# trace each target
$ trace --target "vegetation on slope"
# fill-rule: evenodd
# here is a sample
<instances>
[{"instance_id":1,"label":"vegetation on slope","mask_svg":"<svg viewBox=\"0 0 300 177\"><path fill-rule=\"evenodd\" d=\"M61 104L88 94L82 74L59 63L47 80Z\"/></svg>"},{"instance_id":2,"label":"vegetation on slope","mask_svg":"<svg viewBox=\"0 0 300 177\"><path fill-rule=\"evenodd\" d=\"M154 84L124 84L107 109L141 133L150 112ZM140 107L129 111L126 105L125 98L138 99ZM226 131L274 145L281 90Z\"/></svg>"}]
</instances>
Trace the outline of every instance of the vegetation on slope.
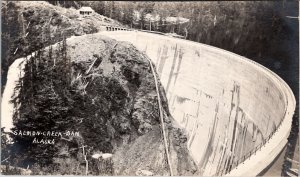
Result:
<instances>
[{"instance_id":1,"label":"vegetation on slope","mask_svg":"<svg viewBox=\"0 0 300 177\"><path fill-rule=\"evenodd\" d=\"M56 45L36 52L27 58L24 75L18 84L20 91L19 95L13 101L17 110L14 115L14 126L12 135L13 143L2 151L11 151L1 158L10 158L3 164L25 168L29 167L33 174L43 175L48 174L54 174L85 175L86 162L88 162L88 174L99 175L134 175L140 169L149 170L158 175L169 174L166 160L160 124L156 92L154 78L147 59L134 47L127 43L122 43L103 37L96 37L91 35L84 38L71 38L68 47L65 39ZM176 128L169 114L162 86L160 86L160 93L163 97L164 113L168 131L168 138L177 175L190 174L195 174L197 170L186 149L186 136L181 129ZM21 135L19 131L47 131L62 132L62 136L46 136L41 134L33 136ZM92 155L103 152L113 154L112 159L93 159ZM48 138L55 143L34 143L37 138L39 142ZM80 133L72 135L65 135L67 131ZM152 142L149 149L146 141ZM90 46L86 44L92 41L95 43ZM127 149L131 152L124 153ZM121 162L126 159L126 163Z\"/></svg>"},{"instance_id":2,"label":"vegetation on slope","mask_svg":"<svg viewBox=\"0 0 300 177\"><path fill-rule=\"evenodd\" d=\"M62 41L63 37L77 36L85 34L95 33L99 31L101 26L109 24L114 25L122 25L114 20L110 22L99 21L100 15L96 14L88 18L81 18L77 10L73 8L67 9L60 7L54 6L46 2L36 1L32 2L28 1L2 1L1 17L2 23L2 32L1 37L2 41L1 64L2 90L5 85L7 72L9 65L17 58L26 56L33 52L60 41Z\"/></svg>"}]
</instances>

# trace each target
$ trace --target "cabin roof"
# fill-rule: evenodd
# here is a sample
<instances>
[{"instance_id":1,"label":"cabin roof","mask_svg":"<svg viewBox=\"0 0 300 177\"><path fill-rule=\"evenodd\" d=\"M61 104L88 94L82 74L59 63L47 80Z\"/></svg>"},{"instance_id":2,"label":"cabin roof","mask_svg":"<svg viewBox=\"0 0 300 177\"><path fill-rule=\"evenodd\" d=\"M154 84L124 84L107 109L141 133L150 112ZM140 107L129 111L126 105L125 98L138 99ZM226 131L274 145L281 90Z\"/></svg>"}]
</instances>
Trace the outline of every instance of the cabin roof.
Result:
<instances>
[{"instance_id":1,"label":"cabin roof","mask_svg":"<svg viewBox=\"0 0 300 177\"><path fill-rule=\"evenodd\" d=\"M80 8L79 11L92 11L94 10L90 7L84 6Z\"/></svg>"}]
</instances>

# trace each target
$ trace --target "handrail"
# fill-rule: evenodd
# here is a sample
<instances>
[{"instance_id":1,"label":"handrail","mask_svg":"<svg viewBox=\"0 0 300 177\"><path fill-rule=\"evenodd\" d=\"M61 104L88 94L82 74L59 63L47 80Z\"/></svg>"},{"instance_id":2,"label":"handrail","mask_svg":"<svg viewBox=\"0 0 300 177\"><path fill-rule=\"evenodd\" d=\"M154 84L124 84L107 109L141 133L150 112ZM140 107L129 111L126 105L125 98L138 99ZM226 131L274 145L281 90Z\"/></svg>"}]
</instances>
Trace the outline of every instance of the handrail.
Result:
<instances>
[{"instance_id":1,"label":"handrail","mask_svg":"<svg viewBox=\"0 0 300 177\"><path fill-rule=\"evenodd\" d=\"M284 115L277 126L276 125L276 129L272 131L268 137L261 143L248 153L247 154L243 156L232 165L228 171L224 173L224 169L221 170L221 173L218 172L214 175L224 175L231 171L231 169L236 168L237 166L245 161L251 157L251 155L256 153L262 147L267 144L269 140L273 137L274 134L282 124L282 123L285 117L286 119L287 113L288 101L287 97L287 93L280 88L284 96L285 102L286 100L286 109ZM201 45L207 46L230 54L238 57L244 60L253 64L258 67L262 68L267 71L268 71L268 73L275 77L285 88L289 93L291 95L293 95L292 92L285 82L284 82L282 78L281 78L276 74L272 71L264 66L253 61L243 56L227 51L226 50L204 44L201 43ZM193 41L192 41L193 43L195 42Z\"/></svg>"},{"instance_id":2,"label":"handrail","mask_svg":"<svg viewBox=\"0 0 300 177\"><path fill-rule=\"evenodd\" d=\"M170 36L167 34L162 32L156 31L144 30L140 29L128 28L118 26L102 25L105 26L107 31L134 31L145 32L150 33L157 34L165 36ZM174 36L175 37L181 39L180 37ZM114 30L111 30L112 29Z\"/></svg>"}]
</instances>

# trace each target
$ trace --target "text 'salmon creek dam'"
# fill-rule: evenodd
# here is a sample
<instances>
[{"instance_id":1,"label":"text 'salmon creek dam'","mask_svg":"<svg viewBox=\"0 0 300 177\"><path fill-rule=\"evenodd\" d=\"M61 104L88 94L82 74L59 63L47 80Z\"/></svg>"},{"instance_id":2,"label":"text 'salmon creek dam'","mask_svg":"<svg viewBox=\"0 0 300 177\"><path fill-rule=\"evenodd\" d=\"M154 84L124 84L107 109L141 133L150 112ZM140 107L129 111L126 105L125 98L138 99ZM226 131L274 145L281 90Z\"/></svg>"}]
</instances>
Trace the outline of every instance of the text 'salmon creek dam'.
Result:
<instances>
[{"instance_id":1,"label":"text 'salmon creek dam'","mask_svg":"<svg viewBox=\"0 0 300 177\"><path fill-rule=\"evenodd\" d=\"M179 125L185 129L188 135L188 150L197 166L204 176L220 175L239 176L253 176L259 174L270 165L283 148L287 142L287 138L290 132L292 119L294 113L296 102L292 91L284 81L270 70L246 58L224 50L207 45L161 35L134 31L113 31L90 34L95 37L99 35L105 35L117 40L130 42L140 50L145 52L155 65L156 69L167 95L170 112Z\"/></svg>"}]
</instances>

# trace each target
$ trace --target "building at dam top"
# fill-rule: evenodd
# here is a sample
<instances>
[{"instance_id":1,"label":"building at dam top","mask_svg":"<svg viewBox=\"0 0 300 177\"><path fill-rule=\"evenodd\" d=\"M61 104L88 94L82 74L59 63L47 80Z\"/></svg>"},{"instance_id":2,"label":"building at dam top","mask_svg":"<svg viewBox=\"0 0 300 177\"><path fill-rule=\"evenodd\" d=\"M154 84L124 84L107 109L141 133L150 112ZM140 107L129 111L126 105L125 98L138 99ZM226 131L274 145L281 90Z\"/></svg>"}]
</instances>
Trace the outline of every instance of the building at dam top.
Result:
<instances>
[{"instance_id":1,"label":"building at dam top","mask_svg":"<svg viewBox=\"0 0 300 177\"><path fill-rule=\"evenodd\" d=\"M94 13L94 10L90 7L84 6L79 9L78 10L79 14L84 16L88 16Z\"/></svg>"}]
</instances>

